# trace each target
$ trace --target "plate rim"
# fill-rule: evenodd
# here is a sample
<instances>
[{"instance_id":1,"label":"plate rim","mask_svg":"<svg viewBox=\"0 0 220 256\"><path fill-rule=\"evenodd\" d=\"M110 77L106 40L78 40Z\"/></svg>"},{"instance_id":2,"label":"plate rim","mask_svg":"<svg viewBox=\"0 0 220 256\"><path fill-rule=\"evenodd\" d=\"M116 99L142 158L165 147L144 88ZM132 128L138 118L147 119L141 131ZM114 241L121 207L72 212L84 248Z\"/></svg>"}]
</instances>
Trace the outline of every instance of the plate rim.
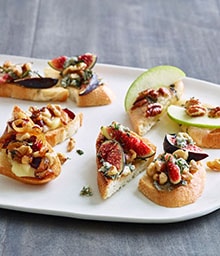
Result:
<instances>
[{"instance_id":1,"label":"plate rim","mask_svg":"<svg viewBox=\"0 0 220 256\"><path fill-rule=\"evenodd\" d=\"M101 214L99 215L84 214L75 212L68 212L49 209L42 209L39 207L33 208L25 206L21 206L2 204L0 200L0 207L3 208L13 210L17 210L27 212L43 214L59 216L67 217L71 217L81 219L99 220L104 221L128 222L133 223L169 223L185 221L206 215L219 209L220 207L220 202L206 209L202 209L204 210L199 212L201 213L196 213L186 214L182 216L171 218L164 218L160 219L156 218L146 218L142 217L140 218L121 216L120 217L114 216L106 216ZM132 71L137 73L141 73L148 69L134 67L115 65L114 64L96 63L97 68L105 68L106 70L110 69L114 69L126 71ZM46 59L22 56L12 55L8 55L0 54L0 62L2 57L3 59L12 58L16 58L24 60L26 59L35 61L39 62L43 62L47 61ZM212 85L214 87L219 88L216 90L220 90L220 86L214 83L190 77L186 77L183 79L187 82L203 83L206 86Z\"/></svg>"}]
</instances>

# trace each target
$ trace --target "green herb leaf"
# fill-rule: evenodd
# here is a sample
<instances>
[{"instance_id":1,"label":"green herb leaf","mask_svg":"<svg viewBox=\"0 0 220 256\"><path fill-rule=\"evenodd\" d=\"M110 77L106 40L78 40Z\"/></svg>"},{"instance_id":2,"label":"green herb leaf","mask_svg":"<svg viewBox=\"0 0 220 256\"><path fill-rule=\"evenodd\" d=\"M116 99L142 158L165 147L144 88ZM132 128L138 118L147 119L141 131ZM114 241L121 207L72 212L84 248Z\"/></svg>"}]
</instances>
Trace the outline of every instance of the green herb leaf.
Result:
<instances>
[{"instance_id":1,"label":"green herb leaf","mask_svg":"<svg viewBox=\"0 0 220 256\"><path fill-rule=\"evenodd\" d=\"M80 155L83 155L84 154L83 150L78 149L78 150L75 151Z\"/></svg>"},{"instance_id":2,"label":"green herb leaf","mask_svg":"<svg viewBox=\"0 0 220 256\"><path fill-rule=\"evenodd\" d=\"M80 195L83 196L92 196L93 194L92 189L88 186L83 186L83 187L80 192Z\"/></svg>"}]
</instances>

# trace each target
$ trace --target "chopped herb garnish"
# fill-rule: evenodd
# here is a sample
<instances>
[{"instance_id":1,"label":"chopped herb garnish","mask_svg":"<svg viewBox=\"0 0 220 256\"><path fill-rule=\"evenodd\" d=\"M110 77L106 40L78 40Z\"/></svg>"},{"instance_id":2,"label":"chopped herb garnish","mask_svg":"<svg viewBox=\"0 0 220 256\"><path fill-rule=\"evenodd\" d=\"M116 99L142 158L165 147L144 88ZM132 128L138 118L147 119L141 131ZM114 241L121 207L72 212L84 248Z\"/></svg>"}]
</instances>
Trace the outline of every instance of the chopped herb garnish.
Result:
<instances>
[{"instance_id":1,"label":"chopped herb garnish","mask_svg":"<svg viewBox=\"0 0 220 256\"><path fill-rule=\"evenodd\" d=\"M92 189L88 186L83 186L83 187L80 192L80 195L83 196L92 196L93 194Z\"/></svg>"},{"instance_id":2,"label":"chopped herb garnish","mask_svg":"<svg viewBox=\"0 0 220 256\"><path fill-rule=\"evenodd\" d=\"M79 149L75 151L80 155L83 155L84 153L84 151Z\"/></svg>"}]
</instances>

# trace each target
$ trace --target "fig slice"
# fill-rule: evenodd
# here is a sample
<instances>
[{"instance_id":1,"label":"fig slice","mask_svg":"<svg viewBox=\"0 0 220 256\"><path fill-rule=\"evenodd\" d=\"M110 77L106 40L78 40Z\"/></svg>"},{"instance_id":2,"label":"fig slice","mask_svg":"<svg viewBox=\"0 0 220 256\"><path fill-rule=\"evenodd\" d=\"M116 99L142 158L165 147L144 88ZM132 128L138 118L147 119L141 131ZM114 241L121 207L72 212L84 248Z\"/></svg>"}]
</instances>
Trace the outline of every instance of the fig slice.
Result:
<instances>
[{"instance_id":1,"label":"fig slice","mask_svg":"<svg viewBox=\"0 0 220 256\"><path fill-rule=\"evenodd\" d=\"M39 89L43 89L50 88L57 84L58 80L58 79L53 78L35 77L33 78L25 78L16 80L12 83L18 84L27 88Z\"/></svg>"},{"instance_id":2,"label":"fig slice","mask_svg":"<svg viewBox=\"0 0 220 256\"><path fill-rule=\"evenodd\" d=\"M111 176L111 173L108 172L109 168L112 166L114 166L116 168L117 172L118 175L119 174L123 171L125 162L125 156L123 150L121 146L117 141L113 140L107 140L103 142L98 150L97 155L98 160L99 158L99 162L101 165L105 165L106 168L105 173L108 175L106 176ZM113 176L117 175L114 173L112 173ZM108 163L107 165L105 164Z\"/></svg>"},{"instance_id":3,"label":"fig slice","mask_svg":"<svg viewBox=\"0 0 220 256\"><path fill-rule=\"evenodd\" d=\"M48 61L49 66L54 69L58 71L62 71L63 70L69 66L74 65L80 62L82 62L86 64L86 69L92 69L96 63L97 61L97 56L91 53L85 53L85 54L77 56L70 57L64 56L60 56Z\"/></svg>"},{"instance_id":4,"label":"fig slice","mask_svg":"<svg viewBox=\"0 0 220 256\"><path fill-rule=\"evenodd\" d=\"M81 61L82 61L87 65L87 69L92 69L96 63L97 61L97 56L91 53L85 53L85 54L78 56L78 60Z\"/></svg>"},{"instance_id":5,"label":"fig slice","mask_svg":"<svg viewBox=\"0 0 220 256\"><path fill-rule=\"evenodd\" d=\"M130 150L131 150L135 151L137 155L137 158L145 159L150 157L155 154L155 152L150 146L145 143L144 142L141 137L140 137L135 133L133 132L128 128L117 122L111 122L113 123L109 126L102 126L101 129L102 134L108 139L113 139L119 142L123 148L126 153Z\"/></svg>"},{"instance_id":6,"label":"fig slice","mask_svg":"<svg viewBox=\"0 0 220 256\"><path fill-rule=\"evenodd\" d=\"M83 90L81 90L79 94L80 96L85 95L96 89L100 84L98 78L99 77L95 74L93 74L93 75L89 82L85 87Z\"/></svg>"},{"instance_id":7,"label":"fig slice","mask_svg":"<svg viewBox=\"0 0 220 256\"><path fill-rule=\"evenodd\" d=\"M188 162L192 160L199 161L208 157L208 154L201 148L195 145L192 138L186 133L182 132L180 132L176 134L166 134L164 138L163 147L165 152L170 153L172 153L177 150L180 149L187 151L188 151L188 158L187 160Z\"/></svg>"},{"instance_id":8,"label":"fig slice","mask_svg":"<svg viewBox=\"0 0 220 256\"><path fill-rule=\"evenodd\" d=\"M181 179L181 174L179 166L177 165L172 161L168 161L167 164L167 168L169 179L172 184L176 184L180 183Z\"/></svg>"}]
</instances>

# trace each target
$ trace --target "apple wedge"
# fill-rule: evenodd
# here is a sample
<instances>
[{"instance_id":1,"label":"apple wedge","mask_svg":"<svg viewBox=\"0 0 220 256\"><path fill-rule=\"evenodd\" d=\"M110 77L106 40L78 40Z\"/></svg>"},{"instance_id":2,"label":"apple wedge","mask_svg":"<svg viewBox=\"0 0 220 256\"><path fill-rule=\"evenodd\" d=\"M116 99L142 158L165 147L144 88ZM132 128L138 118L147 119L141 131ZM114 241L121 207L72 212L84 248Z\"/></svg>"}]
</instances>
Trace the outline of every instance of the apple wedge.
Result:
<instances>
[{"instance_id":1,"label":"apple wedge","mask_svg":"<svg viewBox=\"0 0 220 256\"><path fill-rule=\"evenodd\" d=\"M185 77L185 73L180 69L176 67L167 65L163 65L161 66L156 66L147 70L147 71L143 72L140 76L136 78L129 88L126 94L124 104L126 112L127 111L131 110L132 105L137 97L139 93L147 89L148 88L153 88L155 89L163 86L167 87L176 82L183 79Z\"/></svg>"},{"instance_id":2,"label":"apple wedge","mask_svg":"<svg viewBox=\"0 0 220 256\"><path fill-rule=\"evenodd\" d=\"M132 83L127 92L125 97L124 104L125 109L130 119L132 125L135 132L142 136L144 135L159 121L166 111L167 107L172 104L176 104L180 99L183 93L184 87L182 80L185 76L184 72L178 68L173 66L157 66L150 69L143 73Z\"/></svg>"},{"instance_id":3,"label":"apple wedge","mask_svg":"<svg viewBox=\"0 0 220 256\"><path fill-rule=\"evenodd\" d=\"M167 113L170 118L176 122L184 125L197 127L204 128L211 128L209 129L216 128L220 128L220 118L211 118L206 115L205 116L191 117L188 115L187 114L184 107L174 105L170 105L167 110Z\"/></svg>"}]
</instances>

